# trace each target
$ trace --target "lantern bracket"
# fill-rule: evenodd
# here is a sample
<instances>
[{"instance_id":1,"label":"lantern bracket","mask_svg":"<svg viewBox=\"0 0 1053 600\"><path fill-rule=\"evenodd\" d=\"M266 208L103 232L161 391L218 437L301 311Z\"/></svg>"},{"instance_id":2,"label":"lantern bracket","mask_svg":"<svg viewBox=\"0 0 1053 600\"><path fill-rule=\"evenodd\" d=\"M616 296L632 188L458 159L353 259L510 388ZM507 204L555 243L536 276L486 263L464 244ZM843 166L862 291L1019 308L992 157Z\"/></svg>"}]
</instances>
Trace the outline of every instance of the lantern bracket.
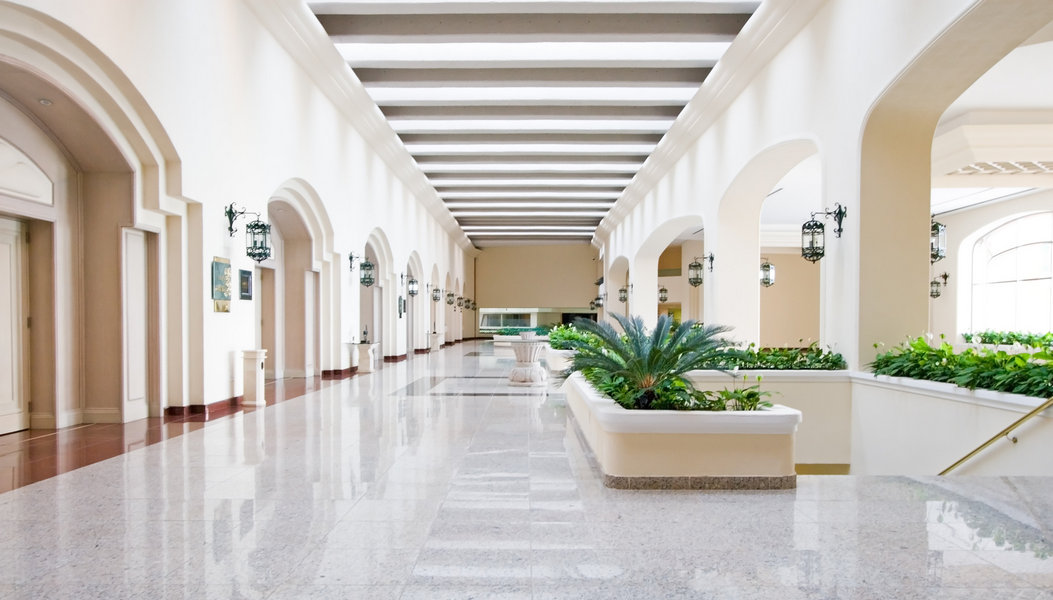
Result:
<instances>
[{"instance_id":1,"label":"lantern bracket","mask_svg":"<svg viewBox=\"0 0 1053 600\"><path fill-rule=\"evenodd\" d=\"M847 213L847 209L839 203L835 203L835 207L833 210L829 210L812 212L811 216L814 221L816 215L823 215L824 217L830 217L832 216L836 225L834 232L836 237L840 238L843 231L842 223Z\"/></svg>"}]
</instances>

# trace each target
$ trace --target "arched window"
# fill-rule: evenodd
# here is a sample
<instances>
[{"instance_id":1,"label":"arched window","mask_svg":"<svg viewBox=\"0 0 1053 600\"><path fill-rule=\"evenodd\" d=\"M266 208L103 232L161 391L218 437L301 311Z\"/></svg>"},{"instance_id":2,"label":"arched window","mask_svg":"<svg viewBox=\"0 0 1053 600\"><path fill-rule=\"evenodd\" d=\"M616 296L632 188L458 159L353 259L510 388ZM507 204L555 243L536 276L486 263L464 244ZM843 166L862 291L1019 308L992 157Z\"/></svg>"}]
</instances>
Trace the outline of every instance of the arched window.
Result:
<instances>
[{"instance_id":1,"label":"arched window","mask_svg":"<svg viewBox=\"0 0 1053 600\"><path fill-rule=\"evenodd\" d=\"M1053 324L1053 212L1044 212L1017 218L992 230L977 241L973 251L972 330L1027 331L1041 333L1050 331Z\"/></svg>"}]
</instances>

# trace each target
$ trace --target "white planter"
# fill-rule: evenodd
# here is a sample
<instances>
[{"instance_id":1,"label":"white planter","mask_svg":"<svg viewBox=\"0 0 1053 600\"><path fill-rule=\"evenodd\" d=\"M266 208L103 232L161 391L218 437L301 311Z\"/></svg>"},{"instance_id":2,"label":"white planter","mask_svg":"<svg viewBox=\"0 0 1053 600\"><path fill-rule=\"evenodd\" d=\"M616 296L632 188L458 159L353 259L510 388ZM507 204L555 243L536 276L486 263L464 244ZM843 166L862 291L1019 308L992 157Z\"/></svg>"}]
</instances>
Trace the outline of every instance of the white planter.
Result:
<instances>
[{"instance_id":1,"label":"white planter","mask_svg":"<svg viewBox=\"0 0 1053 600\"><path fill-rule=\"evenodd\" d=\"M510 346L512 341L517 341L523 339L518 335L507 335L493 334L494 346Z\"/></svg>"},{"instance_id":2,"label":"white planter","mask_svg":"<svg viewBox=\"0 0 1053 600\"><path fill-rule=\"evenodd\" d=\"M796 487L794 436L802 417L800 411L779 405L768 410L715 412L707 411L629 411L593 389L578 372L568 378L563 387L569 405L604 474L607 487L642 489L782 489Z\"/></svg>"},{"instance_id":3,"label":"white planter","mask_svg":"<svg viewBox=\"0 0 1053 600\"><path fill-rule=\"evenodd\" d=\"M557 373L563 372L571 366L571 362L577 351L571 350L555 350L549 344L546 348L545 359L550 371Z\"/></svg>"}]
</instances>

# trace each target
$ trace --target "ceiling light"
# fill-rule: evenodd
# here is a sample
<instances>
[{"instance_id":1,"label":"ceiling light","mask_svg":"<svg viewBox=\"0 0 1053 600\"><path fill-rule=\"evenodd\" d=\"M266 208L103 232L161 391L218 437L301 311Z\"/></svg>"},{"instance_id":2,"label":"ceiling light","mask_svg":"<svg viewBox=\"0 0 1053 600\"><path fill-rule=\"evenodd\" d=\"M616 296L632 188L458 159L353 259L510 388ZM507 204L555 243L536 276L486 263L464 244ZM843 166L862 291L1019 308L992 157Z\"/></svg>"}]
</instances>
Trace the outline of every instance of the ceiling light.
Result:
<instances>
[{"instance_id":1,"label":"ceiling light","mask_svg":"<svg viewBox=\"0 0 1053 600\"><path fill-rule=\"evenodd\" d=\"M697 91L698 85L653 87L637 86L511 86L489 87L451 87L391 86L369 85L365 90L379 106L453 105L462 106L501 105L505 104L543 106L585 103L591 105L614 106L647 106L682 105L687 104Z\"/></svg>"},{"instance_id":2,"label":"ceiling light","mask_svg":"<svg viewBox=\"0 0 1053 600\"><path fill-rule=\"evenodd\" d=\"M418 163L421 169L426 173L468 173L475 172L498 173L612 173L635 173L642 167L643 161L638 162L592 163L575 163L571 162L551 163L482 163L466 162Z\"/></svg>"},{"instance_id":3,"label":"ceiling light","mask_svg":"<svg viewBox=\"0 0 1053 600\"><path fill-rule=\"evenodd\" d=\"M621 133L653 133L664 134L672 125L675 120L670 118L654 119L553 119L531 118L507 119L485 118L474 119L466 118L434 119L393 118L387 121L398 134L415 133L507 133L518 132L551 133L591 133L607 131Z\"/></svg>"},{"instance_id":4,"label":"ceiling light","mask_svg":"<svg viewBox=\"0 0 1053 600\"><path fill-rule=\"evenodd\" d=\"M446 200L457 200L480 199L494 200L499 199L561 199L584 200L616 200L620 195L621 191L524 191L508 190L506 191L485 192L479 191L457 192L443 192L438 195Z\"/></svg>"},{"instance_id":5,"label":"ceiling light","mask_svg":"<svg viewBox=\"0 0 1053 600\"><path fill-rule=\"evenodd\" d=\"M442 179L431 179L431 184L437 188L482 187L529 187L533 188L544 187L624 187L631 183L632 179L627 177L625 178L591 178L517 179L484 178Z\"/></svg>"},{"instance_id":6,"label":"ceiling light","mask_svg":"<svg viewBox=\"0 0 1053 600\"><path fill-rule=\"evenodd\" d=\"M536 67L594 67L609 66L623 68L675 67L688 68L713 67L730 46L730 42L577 42L468 42L424 43L335 43L337 50L352 68L436 68L454 63L461 68Z\"/></svg>"},{"instance_id":7,"label":"ceiling light","mask_svg":"<svg viewBox=\"0 0 1053 600\"><path fill-rule=\"evenodd\" d=\"M509 211L487 210L451 210L452 216L464 218L467 217L522 217L537 218L541 217L594 218L602 218L607 215L607 211L553 211L549 210L529 211Z\"/></svg>"},{"instance_id":8,"label":"ceiling light","mask_svg":"<svg viewBox=\"0 0 1053 600\"><path fill-rule=\"evenodd\" d=\"M442 155L475 154L487 155L504 154L520 155L573 154L604 155L648 155L656 148L657 143L460 143L452 142L450 143L413 143L405 144L406 149L413 155Z\"/></svg>"},{"instance_id":9,"label":"ceiling light","mask_svg":"<svg viewBox=\"0 0 1053 600\"><path fill-rule=\"evenodd\" d=\"M537 201L533 202L446 202L447 208L451 210L464 209L529 209L533 208L554 209L580 209L603 208L608 209L614 206L615 202L552 202Z\"/></svg>"}]
</instances>

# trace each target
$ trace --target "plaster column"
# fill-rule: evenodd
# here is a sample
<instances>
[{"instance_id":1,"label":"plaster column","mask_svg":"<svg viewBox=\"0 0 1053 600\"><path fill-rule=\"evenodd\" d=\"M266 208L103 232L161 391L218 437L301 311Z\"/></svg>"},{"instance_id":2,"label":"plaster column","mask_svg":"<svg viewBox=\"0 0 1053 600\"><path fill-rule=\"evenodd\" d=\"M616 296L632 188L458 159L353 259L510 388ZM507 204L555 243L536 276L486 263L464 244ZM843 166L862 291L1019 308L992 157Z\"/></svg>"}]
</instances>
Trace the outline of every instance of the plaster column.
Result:
<instances>
[{"instance_id":1,"label":"plaster column","mask_svg":"<svg viewBox=\"0 0 1053 600\"><path fill-rule=\"evenodd\" d=\"M629 316L641 316L646 327L653 328L657 322L658 308L658 289L657 258L651 259L637 259L630 270L631 281L632 285L629 298Z\"/></svg>"}]
</instances>

